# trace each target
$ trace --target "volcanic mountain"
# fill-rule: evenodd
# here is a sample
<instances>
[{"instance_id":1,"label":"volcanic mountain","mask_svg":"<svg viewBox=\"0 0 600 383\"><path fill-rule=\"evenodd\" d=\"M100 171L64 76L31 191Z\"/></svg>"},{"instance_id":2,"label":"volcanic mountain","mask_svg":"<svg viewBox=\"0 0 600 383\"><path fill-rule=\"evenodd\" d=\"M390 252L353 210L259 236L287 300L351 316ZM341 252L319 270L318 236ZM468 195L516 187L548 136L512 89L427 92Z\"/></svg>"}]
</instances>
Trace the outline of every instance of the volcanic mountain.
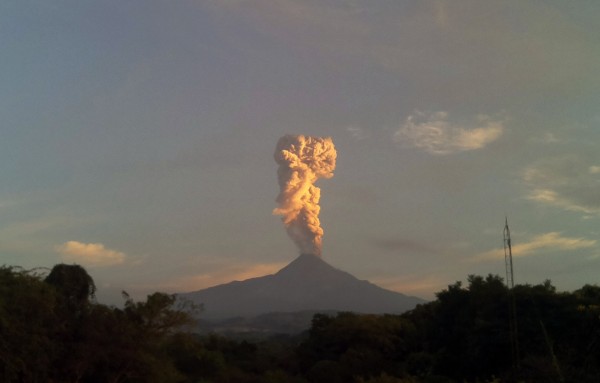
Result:
<instances>
[{"instance_id":1,"label":"volcanic mountain","mask_svg":"<svg viewBox=\"0 0 600 383\"><path fill-rule=\"evenodd\" d=\"M193 292L178 294L183 298L205 306L200 317L210 320L216 320L234 317L252 317L267 313L277 312L320 311L350 311L364 313L400 313L414 308L417 304L426 302L421 299L384 289L364 280L359 280L350 274L333 267L319 257L309 254L303 254L275 274L241 281L236 281Z\"/></svg>"}]
</instances>

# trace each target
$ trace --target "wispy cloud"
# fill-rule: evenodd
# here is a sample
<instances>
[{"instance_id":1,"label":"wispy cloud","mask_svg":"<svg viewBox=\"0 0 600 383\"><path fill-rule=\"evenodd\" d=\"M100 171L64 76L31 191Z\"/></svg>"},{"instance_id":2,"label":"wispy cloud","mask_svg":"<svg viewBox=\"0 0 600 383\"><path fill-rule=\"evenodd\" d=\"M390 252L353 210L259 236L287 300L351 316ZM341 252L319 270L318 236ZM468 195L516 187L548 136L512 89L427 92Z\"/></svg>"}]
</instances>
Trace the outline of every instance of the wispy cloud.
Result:
<instances>
[{"instance_id":1,"label":"wispy cloud","mask_svg":"<svg viewBox=\"0 0 600 383\"><path fill-rule=\"evenodd\" d=\"M560 141L556 136L554 133L548 132L544 134L544 135L542 138L542 142L548 144L552 144L559 143Z\"/></svg>"},{"instance_id":2,"label":"wispy cloud","mask_svg":"<svg viewBox=\"0 0 600 383\"><path fill-rule=\"evenodd\" d=\"M477 115L475 127L464 127L451 124L448 120L448 113L441 111L429 114L418 111L408 117L394 136L396 142L421 149L436 155L445 155L454 153L481 149L498 139L504 132L503 122L491 119L488 115Z\"/></svg>"},{"instance_id":3,"label":"wispy cloud","mask_svg":"<svg viewBox=\"0 0 600 383\"><path fill-rule=\"evenodd\" d=\"M536 144L547 145L551 145L564 144L568 142L568 141L562 134L553 132L542 132L534 136L530 137L529 141Z\"/></svg>"},{"instance_id":4,"label":"wispy cloud","mask_svg":"<svg viewBox=\"0 0 600 383\"><path fill-rule=\"evenodd\" d=\"M543 251L554 251L558 250L567 251L571 251L586 248L596 247L597 241L584 238L565 237L559 232L551 232L532 237L528 242L517 244L512 246L512 251L513 257L520 257L536 255ZM484 260L504 258L504 249L494 249L475 256L474 260Z\"/></svg>"},{"instance_id":5,"label":"wispy cloud","mask_svg":"<svg viewBox=\"0 0 600 383\"><path fill-rule=\"evenodd\" d=\"M594 166L590 166L589 169L590 174L599 174L600 172L600 166L592 165Z\"/></svg>"},{"instance_id":6,"label":"wispy cloud","mask_svg":"<svg viewBox=\"0 0 600 383\"><path fill-rule=\"evenodd\" d=\"M590 164L590 161L585 159L583 155L569 155L540 160L524 169L521 175L522 179L529 188L527 198L537 202L554 206L566 210L591 214L600 214L600 166Z\"/></svg>"},{"instance_id":7,"label":"wispy cloud","mask_svg":"<svg viewBox=\"0 0 600 383\"><path fill-rule=\"evenodd\" d=\"M362 140L366 138L367 138L367 132L362 128L358 126L350 126L346 127L346 130L354 140Z\"/></svg>"},{"instance_id":8,"label":"wispy cloud","mask_svg":"<svg viewBox=\"0 0 600 383\"><path fill-rule=\"evenodd\" d=\"M122 252L106 248L102 243L84 243L76 241L69 241L56 247L56 251L61 255L63 261L79 263L85 266L110 266L125 263L126 255Z\"/></svg>"},{"instance_id":9,"label":"wispy cloud","mask_svg":"<svg viewBox=\"0 0 600 383\"><path fill-rule=\"evenodd\" d=\"M562 195L556 191L548 189L535 189L530 191L527 197L529 199L541 203L549 204L568 211L581 212L587 214L596 214L600 211L596 208L587 207L569 198Z\"/></svg>"}]
</instances>

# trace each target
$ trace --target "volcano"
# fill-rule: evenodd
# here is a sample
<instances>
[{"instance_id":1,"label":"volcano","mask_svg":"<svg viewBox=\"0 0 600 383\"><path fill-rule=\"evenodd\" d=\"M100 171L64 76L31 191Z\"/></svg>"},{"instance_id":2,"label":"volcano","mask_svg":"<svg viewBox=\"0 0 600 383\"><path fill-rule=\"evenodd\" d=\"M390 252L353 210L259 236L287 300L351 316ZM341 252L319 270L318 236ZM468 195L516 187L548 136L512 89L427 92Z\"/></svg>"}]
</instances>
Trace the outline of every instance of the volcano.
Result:
<instances>
[{"instance_id":1,"label":"volcano","mask_svg":"<svg viewBox=\"0 0 600 383\"><path fill-rule=\"evenodd\" d=\"M236 281L193 292L177 294L181 297L204 306L201 317L210 320L219 320L235 317L253 317L263 314L276 312L280 313L306 311L322 312L341 311L349 311L361 313L402 313L425 301L419 298L384 289L364 280L360 280L348 273L333 267L317 256L309 254L303 254L274 274L241 281Z\"/></svg>"}]
</instances>

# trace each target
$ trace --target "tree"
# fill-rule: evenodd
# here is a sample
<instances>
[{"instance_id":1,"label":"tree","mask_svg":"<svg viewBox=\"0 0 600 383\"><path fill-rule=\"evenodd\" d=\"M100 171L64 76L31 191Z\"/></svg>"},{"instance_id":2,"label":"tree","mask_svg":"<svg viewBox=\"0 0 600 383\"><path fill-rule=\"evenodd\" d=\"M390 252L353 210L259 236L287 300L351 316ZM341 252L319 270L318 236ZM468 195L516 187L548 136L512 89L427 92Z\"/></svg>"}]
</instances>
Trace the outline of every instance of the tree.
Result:
<instances>
[{"instance_id":1,"label":"tree","mask_svg":"<svg viewBox=\"0 0 600 383\"><path fill-rule=\"evenodd\" d=\"M437 294L437 300L428 304L420 306L403 316L413 320L416 327L421 348L414 350L409 360L409 370L413 373L437 374L459 380L469 380L489 378L499 371L508 371L511 364L510 353L508 319L508 290L499 276L489 275L485 277L470 275L468 279L468 286L464 288L461 282L456 282Z\"/></svg>"},{"instance_id":2,"label":"tree","mask_svg":"<svg viewBox=\"0 0 600 383\"><path fill-rule=\"evenodd\" d=\"M61 324L57 314L59 304L59 297L50 286L40 281L39 274L16 267L1 266L0 271L0 381L5 382L19 381L23 382L48 381L61 347L56 341L55 336L60 330Z\"/></svg>"},{"instance_id":3,"label":"tree","mask_svg":"<svg viewBox=\"0 0 600 383\"><path fill-rule=\"evenodd\" d=\"M64 297L67 305L67 309L75 315L81 314L88 304L91 298L95 298L96 287L92 278L82 266L78 265L56 264L44 281L45 282L55 287L60 294Z\"/></svg>"},{"instance_id":4,"label":"tree","mask_svg":"<svg viewBox=\"0 0 600 383\"><path fill-rule=\"evenodd\" d=\"M377 376L384 372L398 376L403 374L403 366L410 348L410 344L414 337L414 327L411 322L397 315L385 315L359 314L344 312L332 317L321 314L315 315L308 339L300 345L299 352L304 369L310 368L309 373L312 380L338 379L342 381L348 381L356 377L364 377Z\"/></svg>"},{"instance_id":5,"label":"tree","mask_svg":"<svg viewBox=\"0 0 600 383\"><path fill-rule=\"evenodd\" d=\"M95 288L93 280L80 265L56 265L43 281L41 274L14 267L0 267L0 382L84 382L88 383L113 382L180 382L183 378L164 347L170 337L187 324L192 323L192 317L177 306L175 296L159 293L150 294L146 302L137 302L127 299L124 310L95 303L93 299Z\"/></svg>"}]
</instances>

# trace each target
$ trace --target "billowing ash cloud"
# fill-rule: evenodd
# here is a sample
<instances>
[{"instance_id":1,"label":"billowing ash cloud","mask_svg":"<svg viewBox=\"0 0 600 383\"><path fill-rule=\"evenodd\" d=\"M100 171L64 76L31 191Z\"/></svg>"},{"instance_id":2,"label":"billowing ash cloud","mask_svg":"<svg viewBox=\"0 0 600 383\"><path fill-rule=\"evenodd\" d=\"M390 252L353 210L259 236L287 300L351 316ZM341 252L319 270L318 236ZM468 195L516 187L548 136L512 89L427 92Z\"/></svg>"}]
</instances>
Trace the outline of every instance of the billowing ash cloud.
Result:
<instances>
[{"instance_id":1,"label":"billowing ash cloud","mask_svg":"<svg viewBox=\"0 0 600 383\"><path fill-rule=\"evenodd\" d=\"M318 217L320 210L319 202L320 198L320 189L313 184L320 178L331 178L336 165L336 151L332 139L328 137L324 138L299 135L287 135L279 139L274 155L275 161L279 164L278 177L280 192L276 200L279 206L274 210L272 214L280 215L288 233L303 253L320 256L323 231Z\"/></svg>"}]
</instances>

